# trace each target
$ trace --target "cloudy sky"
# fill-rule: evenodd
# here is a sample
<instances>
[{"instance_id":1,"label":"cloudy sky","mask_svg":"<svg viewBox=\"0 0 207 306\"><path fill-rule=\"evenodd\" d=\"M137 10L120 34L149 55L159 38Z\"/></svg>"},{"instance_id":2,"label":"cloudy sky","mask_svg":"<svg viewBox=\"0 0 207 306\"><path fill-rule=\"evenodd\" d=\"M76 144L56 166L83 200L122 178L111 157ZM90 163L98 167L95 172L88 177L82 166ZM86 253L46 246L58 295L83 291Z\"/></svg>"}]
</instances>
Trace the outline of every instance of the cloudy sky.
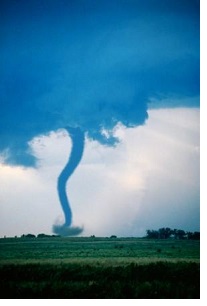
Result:
<instances>
[{"instance_id":1,"label":"cloudy sky","mask_svg":"<svg viewBox=\"0 0 207 306\"><path fill-rule=\"evenodd\" d=\"M1 210L0 221L0 236L20 235L24 233L52 233L53 224L64 224L64 217L57 193L57 178L67 162L72 146L72 140L64 127L79 128L85 136L85 145L82 160L67 183L67 192L73 215L72 225L85 228L81 235L102 235L137 236L144 235L147 229L156 229L165 226L193 231L199 230L199 196L200 192L199 171L199 115L199 1L185 1L155 0L140 1L131 0L97 1L91 0L69 1L10 1L1 1L1 45L0 49L1 65L1 95L0 104L1 110L0 133L0 204Z\"/></svg>"}]
</instances>

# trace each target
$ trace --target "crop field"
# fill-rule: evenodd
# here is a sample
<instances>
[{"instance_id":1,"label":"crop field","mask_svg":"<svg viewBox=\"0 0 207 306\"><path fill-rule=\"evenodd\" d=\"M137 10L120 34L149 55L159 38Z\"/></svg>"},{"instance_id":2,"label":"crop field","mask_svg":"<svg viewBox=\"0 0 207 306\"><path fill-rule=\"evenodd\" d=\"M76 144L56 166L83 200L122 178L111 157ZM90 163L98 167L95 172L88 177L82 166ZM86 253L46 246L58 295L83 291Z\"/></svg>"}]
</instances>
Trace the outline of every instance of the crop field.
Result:
<instances>
[{"instance_id":1,"label":"crop field","mask_svg":"<svg viewBox=\"0 0 207 306\"><path fill-rule=\"evenodd\" d=\"M195 299L200 297L200 246L199 241L191 240L160 239L127 238L69 237L71 238L52 237L48 238L0 238L0 298L75 298L79 299L86 298L128 298L143 298L147 299L166 298L174 299L183 298Z\"/></svg>"}]
</instances>

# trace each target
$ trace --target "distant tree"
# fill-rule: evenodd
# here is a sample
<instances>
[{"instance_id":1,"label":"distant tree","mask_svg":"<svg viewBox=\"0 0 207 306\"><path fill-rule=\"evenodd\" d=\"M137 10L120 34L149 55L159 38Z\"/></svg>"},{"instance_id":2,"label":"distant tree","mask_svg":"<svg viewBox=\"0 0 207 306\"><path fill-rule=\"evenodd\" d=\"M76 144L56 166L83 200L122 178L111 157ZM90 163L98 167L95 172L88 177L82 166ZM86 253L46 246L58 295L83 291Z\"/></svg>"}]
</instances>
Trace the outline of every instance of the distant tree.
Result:
<instances>
[{"instance_id":1,"label":"distant tree","mask_svg":"<svg viewBox=\"0 0 207 306\"><path fill-rule=\"evenodd\" d=\"M39 238L48 238L52 236L42 233L41 233L36 236Z\"/></svg>"},{"instance_id":2,"label":"distant tree","mask_svg":"<svg viewBox=\"0 0 207 306\"><path fill-rule=\"evenodd\" d=\"M200 240L200 232L194 232L193 235L193 239L198 240Z\"/></svg>"},{"instance_id":3,"label":"distant tree","mask_svg":"<svg viewBox=\"0 0 207 306\"><path fill-rule=\"evenodd\" d=\"M187 239L196 240L200 240L200 232L187 232Z\"/></svg>"},{"instance_id":4,"label":"distant tree","mask_svg":"<svg viewBox=\"0 0 207 306\"><path fill-rule=\"evenodd\" d=\"M111 235L110 238L113 238L111 239L116 238L118 237L115 235Z\"/></svg>"},{"instance_id":5,"label":"distant tree","mask_svg":"<svg viewBox=\"0 0 207 306\"><path fill-rule=\"evenodd\" d=\"M20 237L23 238L35 238L37 237L33 234L25 234L27 235L24 234Z\"/></svg>"},{"instance_id":6,"label":"distant tree","mask_svg":"<svg viewBox=\"0 0 207 306\"><path fill-rule=\"evenodd\" d=\"M158 230L146 230L146 238L155 239L167 239L171 238L180 239L185 239L200 240L200 232L185 232L184 230L178 229L173 229L173 230L167 227L168 228L161 228Z\"/></svg>"},{"instance_id":7,"label":"distant tree","mask_svg":"<svg viewBox=\"0 0 207 306\"><path fill-rule=\"evenodd\" d=\"M171 238L180 239L187 239L185 238L192 239L200 239L200 233L198 232L191 233L191 232L186 233L184 230L179 229L175 229L173 230L168 227L164 228L160 228L159 230L146 230L146 236L147 238L156 239L167 239Z\"/></svg>"},{"instance_id":8,"label":"distant tree","mask_svg":"<svg viewBox=\"0 0 207 306\"><path fill-rule=\"evenodd\" d=\"M159 231L159 238L162 239L166 239L170 238L171 234L172 236L173 231L169 228L160 228Z\"/></svg>"},{"instance_id":9,"label":"distant tree","mask_svg":"<svg viewBox=\"0 0 207 306\"><path fill-rule=\"evenodd\" d=\"M147 238L154 239L158 239L159 237L159 232L155 230L148 230L146 231L147 235Z\"/></svg>"},{"instance_id":10,"label":"distant tree","mask_svg":"<svg viewBox=\"0 0 207 306\"><path fill-rule=\"evenodd\" d=\"M174 228L173 233L176 239L185 239L187 234L186 233L184 230L176 229L175 230Z\"/></svg>"}]
</instances>

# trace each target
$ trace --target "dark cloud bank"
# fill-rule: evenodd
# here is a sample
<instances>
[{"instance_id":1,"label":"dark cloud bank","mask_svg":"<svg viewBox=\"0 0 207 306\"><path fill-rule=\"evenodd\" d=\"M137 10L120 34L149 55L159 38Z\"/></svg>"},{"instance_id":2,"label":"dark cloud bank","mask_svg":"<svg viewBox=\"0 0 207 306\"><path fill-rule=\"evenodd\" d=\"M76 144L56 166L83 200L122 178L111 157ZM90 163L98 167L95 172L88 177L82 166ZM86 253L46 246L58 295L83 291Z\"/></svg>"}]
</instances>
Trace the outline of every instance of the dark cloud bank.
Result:
<instances>
[{"instance_id":1,"label":"dark cloud bank","mask_svg":"<svg viewBox=\"0 0 207 306\"><path fill-rule=\"evenodd\" d=\"M117 141L112 132L118 121L127 127L143 125L147 118L147 110L151 99L178 98L199 96L199 1L174 0L144 1L125 0L103 1L87 0L71 1L25 1L3 0L0 4L1 45L0 50L1 65L0 106L1 117L0 124L0 152L4 154L5 162L11 165L35 166L36 160L29 148L28 142L36 136L61 128L77 128L88 137L106 145L115 145ZM107 136L104 130L108 131Z\"/></svg>"}]
</instances>

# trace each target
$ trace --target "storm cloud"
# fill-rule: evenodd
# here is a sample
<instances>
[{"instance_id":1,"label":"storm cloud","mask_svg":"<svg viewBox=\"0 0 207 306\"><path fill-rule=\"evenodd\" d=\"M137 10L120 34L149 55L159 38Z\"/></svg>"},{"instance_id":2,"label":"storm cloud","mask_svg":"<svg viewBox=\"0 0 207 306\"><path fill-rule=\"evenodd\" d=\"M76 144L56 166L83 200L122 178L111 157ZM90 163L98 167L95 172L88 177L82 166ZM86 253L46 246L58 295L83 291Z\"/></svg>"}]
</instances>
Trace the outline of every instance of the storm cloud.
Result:
<instances>
[{"instance_id":1,"label":"storm cloud","mask_svg":"<svg viewBox=\"0 0 207 306\"><path fill-rule=\"evenodd\" d=\"M44 134L67 126L78 127L91 139L98 140L101 144L113 145L118 141L113 135L113 129L119 121L128 128L144 124L148 116L147 109L152 99L162 100L166 97L190 97L199 95L199 1L141 1L83 1L9 1L1 1L1 33L2 41L0 50L1 62L1 91L0 151L4 153L4 159L6 163L34 167L36 160L29 149L28 142L38 135Z\"/></svg>"}]
</instances>

